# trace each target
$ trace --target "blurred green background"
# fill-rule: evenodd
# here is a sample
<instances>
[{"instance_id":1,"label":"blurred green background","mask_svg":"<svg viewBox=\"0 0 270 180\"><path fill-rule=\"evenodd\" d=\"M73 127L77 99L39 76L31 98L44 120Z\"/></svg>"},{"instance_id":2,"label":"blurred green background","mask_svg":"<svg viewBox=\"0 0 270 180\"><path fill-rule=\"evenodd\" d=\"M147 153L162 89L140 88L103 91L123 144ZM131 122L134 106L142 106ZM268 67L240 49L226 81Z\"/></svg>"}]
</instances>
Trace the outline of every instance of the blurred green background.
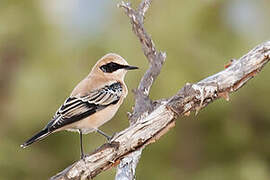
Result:
<instances>
[{"instance_id":1,"label":"blurred green background","mask_svg":"<svg viewBox=\"0 0 270 180\"><path fill-rule=\"evenodd\" d=\"M47 179L72 163L79 159L79 134L67 132L56 133L26 149L22 149L18 146L45 125L78 82L87 75L97 60L108 52L115 52L124 57L130 64L139 66L141 70L130 72L125 79L130 91L138 85L140 79L147 67L147 62L142 52L138 40L133 33L127 17L116 5L119 1L94 0L56 0L52 1L42 0L0 0L0 7L0 155L0 180L19 179L26 180ZM137 179L229 180L270 180L270 113L269 109L270 69L269 64L259 75L236 93L231 96L231 101L218 100L201 111L196 118L193 114L189 117L179 118L176 127L158 141L145 149L137 169ZM266 0L165 0L155 0L147 14L145 25L159 49L167 52L167 59L162 71L151 91L151 98L156 99L173 96L186 82L195 82L223 69L225 64L232 58L239 58L256 45L270 39L270 1ZM130 93L114 119L105 125L101 129L110 134L120 131L128 126L128 122L126 112L130 111L134 101L132 93ZM85 136L85 151L90 152L105 142L104 138L97 134L93 133ZM113 179L115 175L115 168L98 175L96 180ZM136 5L139 1L130 1Z\"/></svg>"}]
</instances>

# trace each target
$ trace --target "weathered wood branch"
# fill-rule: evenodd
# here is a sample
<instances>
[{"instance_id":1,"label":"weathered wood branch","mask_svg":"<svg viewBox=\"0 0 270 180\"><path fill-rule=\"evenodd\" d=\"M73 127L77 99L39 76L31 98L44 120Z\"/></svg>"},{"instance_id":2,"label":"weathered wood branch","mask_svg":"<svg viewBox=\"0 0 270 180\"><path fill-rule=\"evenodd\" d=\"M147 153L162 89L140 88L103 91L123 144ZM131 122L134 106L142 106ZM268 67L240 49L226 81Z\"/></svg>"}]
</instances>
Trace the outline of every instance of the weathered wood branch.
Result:
<instances>
[{"instance_id":1,"label":"weathered wood branch","mask_svg":"<svg viewBox=\"0 0 270 180\"><path fill-rule=\"evenodd\" d=\"M143 51L149 63L149 67L148 69L142 78L137 89L133 90L135 97L135 104L132 112L129 117L130 123L132 125L138 120L149 114L154 108L152 101L149 99L149 95L150 89L155 80L160 73L163 64L166 58L166 54L162 52L158 52L153 41L146 31L144 27L144 21L145 15L151 4L152 0L142 0L137 10L131 9L130 3L126 3L122 1L118 6L124 9L126 14L130 19L133 31L140 41ZM119 166L118 164L115 180L134 180L136 167L141 156L143 148L141 148L125 157L121 160Z\"/></svg>"},{"instance_id":2,"label":"weathered wood branch","mask_svg":"<svg viewBox=\"0 0 270 180\"><path fill-rule=\"evenodd\" d=\"M139 6L137 11L131 8L130 3L126 3L122 1L118 6L124 9L126 14L130 18L131 26L132 24L132 29L135 34L139 39L141 43L143 52L147 59L149 63L149 67L144 75L141 80L138 88L134 91L135 97L135 101L134 110L130 118L131 123L135 123L138 119L142 117L142 114L151 112L153 110L153 106L152 102L149 98L150 89L154 81L160 73L163 64L166 58L166 54L162 52L158 52L153 41L150 36L146 31L144 27L144 16L150 6L151 0L142 0Z\"/></svg>"},{"instance_id":3,"label":"weathered wood branch","mask_svg":"<svg viewBox=\"0 0 270 180\"><path fill-rule=\"evenodd\" d=\"M117 171L116 173L115 180L134 180L135 178L136 167L138 163L141 156L142 151L143 149L141 148L129 154L122 159L117 167Z\"/></svg>"},{"instance_id":4,"label":"weathered wood branch","mask_svg":"<svg viewBox=\"0 0 270 180\"><path fill-rule=\"evenodd\" d=\"M224 71L220 72L223 76L218 73L195 84L188 84L183 88L174 96L168 100L152 102L149 98L149 91L154 81L159 74L166 57L166 53L157 52L154 43L145 30L143 23L145 14L150 6L151 0L142 0L137 10L132 9L129 3L120 2L119 7L123 8L130 19L134 33L139 39L142 45L142 49L149 62L149 68L141 80L138 89L134 90L135 96L135 105L134 110L130 117L131 126L125 130L117 134L112 140L110 144L105 144L98 149L93 153L87 157L85 161L79 161L75 163L51 179L77 179L92 178L102 171L118 164L118 170L115 178L119 180L123 178L134 179L136 166L140 157L142 149L148 144L156 140L174 126L175 118L180 115L188 115L193 110L199 111L200 109L219 97L224 97L227 101L229 97L228 94L240 88L243 84L257 73L269 59L269 43L266 43L264 55L265 59L259 64L258 68L254 67L256 69L249 72L249 68L240 68L232 62L231 66ZM235 71L235 76L231 76L231 71ZM252 55L251 51L248 55ZM230 68L236 66L231 70ZM244 57L240 59L246 59ZM228 79L230 77L234 79Z\"/></svg>"},{"instance_id":5,"label":"weathered wood branch","mask_svg":"<svg viewBox=\"0 0 270 180\"><path fill-rule=\"evenodd\" d=\"M192 84L188 83L174 96L166 100L157 101L152 112L146 116L140 119L129 127L115 135L110 142L103 145L85 158L85 160L81 160L76 162L52 178L50 179L64 180L77 179L92 178L104 171L114 166L118 165L121 159L127 156L131 153L156 141L173 127L174 127L176 118L180 116L187 115L194 110L197 112L202 108L207 106L208 104L221 97L227 100L229 99L229 93L236 91L244 85L249 80L255 76L270 60L270 41L259 45L238 60L232 61L230 65L225 69L216 74L206 78L196 83Z\"/></svg>"}]
</instances>

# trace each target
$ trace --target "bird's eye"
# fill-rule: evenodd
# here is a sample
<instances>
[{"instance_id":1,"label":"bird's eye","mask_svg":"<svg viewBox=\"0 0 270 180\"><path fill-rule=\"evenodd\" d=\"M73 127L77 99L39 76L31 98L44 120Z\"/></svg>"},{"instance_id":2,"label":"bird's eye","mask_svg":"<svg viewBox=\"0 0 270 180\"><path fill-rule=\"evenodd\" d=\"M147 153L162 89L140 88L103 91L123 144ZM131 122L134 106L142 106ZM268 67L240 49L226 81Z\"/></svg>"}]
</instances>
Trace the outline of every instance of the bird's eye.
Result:
<instances>
[{"instance_id":1,"label":"bird's eye","mask_svg":"<svg viewBox=\"0 0 270 180\"><path fill-rule=\"evenodd\" d=\"M107 69L104 65L99 68L104 72L107 72Z\"/></svg>"}]
</instances>

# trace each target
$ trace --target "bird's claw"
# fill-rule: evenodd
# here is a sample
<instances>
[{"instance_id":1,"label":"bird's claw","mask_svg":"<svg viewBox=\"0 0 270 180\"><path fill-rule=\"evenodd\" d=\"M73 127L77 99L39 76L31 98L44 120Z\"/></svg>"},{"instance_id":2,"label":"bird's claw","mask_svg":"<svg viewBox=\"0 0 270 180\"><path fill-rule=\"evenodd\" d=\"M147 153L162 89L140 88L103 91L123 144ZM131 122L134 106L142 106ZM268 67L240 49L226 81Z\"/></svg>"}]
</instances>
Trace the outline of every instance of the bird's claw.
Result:
<instances>
[{"instance_id":1,"label":"bird's claw","mask_svg":"<svg viewBox=\"0 0 270 180\"><path fill-rule=\"evenodd\" d=\"M85 161L85 158L88 157L84 154L83 153L80 157L80 159Z\"/></svg>"},{"instance_id":2,"label":"bird's claw","mask_svg":"<svg viewBox=\"0 0 270 180\"><path fill-rule=\"evenodd\" d=\"M113 133L112 135L107 137L107 140L109 144L113 138L117 133Z\"/></svg>"}]
</instances>

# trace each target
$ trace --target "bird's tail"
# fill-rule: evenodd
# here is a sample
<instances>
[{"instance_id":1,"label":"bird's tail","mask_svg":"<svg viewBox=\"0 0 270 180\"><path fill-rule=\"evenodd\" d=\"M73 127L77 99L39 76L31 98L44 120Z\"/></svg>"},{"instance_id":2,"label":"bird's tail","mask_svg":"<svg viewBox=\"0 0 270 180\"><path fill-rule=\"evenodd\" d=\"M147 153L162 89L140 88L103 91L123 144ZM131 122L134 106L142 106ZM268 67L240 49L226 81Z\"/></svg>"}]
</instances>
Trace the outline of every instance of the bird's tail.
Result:
<instances>
[{"instance_id":1,"label":"bird's tail","mask_svg":"<svg viewBox=\"0 0 270 180\"><path fill-rule=\"evenodd\" d=\"M53 132L49 132L48 128L45 128L39 132L32 137L20 146L23 148L25 148L35 142L43 139L52 133Z\"/></svg>"}]
</instances>

